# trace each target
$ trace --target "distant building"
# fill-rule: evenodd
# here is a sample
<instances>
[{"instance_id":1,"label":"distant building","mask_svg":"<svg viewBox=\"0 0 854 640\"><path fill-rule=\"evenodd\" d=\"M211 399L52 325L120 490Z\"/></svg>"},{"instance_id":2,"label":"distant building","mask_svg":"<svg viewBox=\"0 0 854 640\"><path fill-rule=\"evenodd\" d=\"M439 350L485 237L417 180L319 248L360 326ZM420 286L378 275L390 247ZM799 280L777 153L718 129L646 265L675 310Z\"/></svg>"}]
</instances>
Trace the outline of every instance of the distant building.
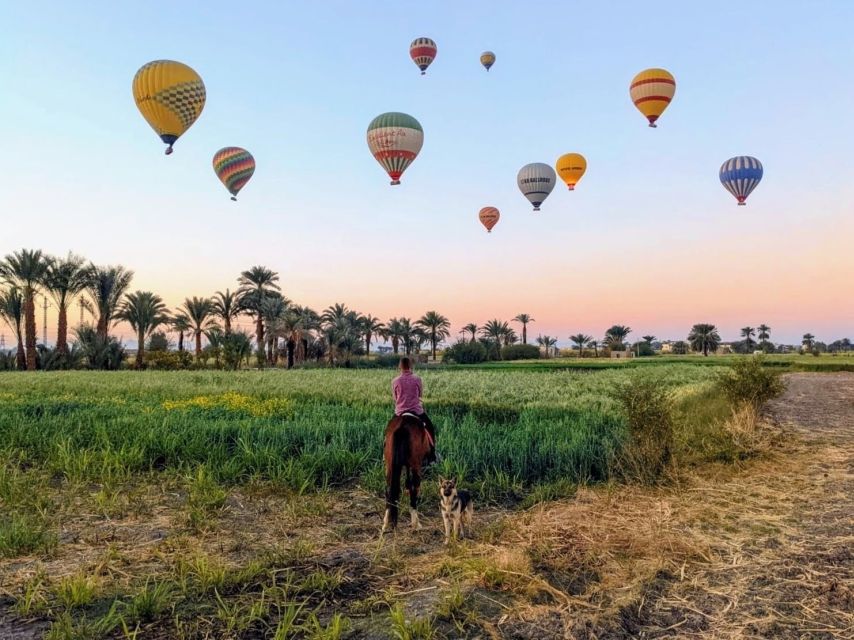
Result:
<instances>
[{"instance_id":1,"label":"distant building","mask_svg":"<svg viewBox=\"0 0 854 640\"><path fill-rule=\"evenodd\" d=\"M715 354L720 355L730 354L734 353L734 343L730 342L723 342L719 344Z\"/></svg>"},{"instance_id":2,"label":"distant building","mask_svg":"<svg viewBox=\"0 0 854 640\"><path fill-rule=\"evenodd\" d=\"M625 359L633 357L633 352L628 349L624 351L611 351L609 356L613 359Z\"/></svg>"},{"instance_id":3,"label":"distant building","mask_svg":"<svg viewBox=\"0 0 854 640\"><path fill-rule=\"evenodd\" d=\"M377 353L383 354L387 354L393 352L393 348L389 346L377 346L376 349L375 349Z\"/></svg>"},{"instance_id":4,"label":"distant building","mask_svg":"<svg viewBox=\"0 0 854 640\"><path fill-rule=\"evenodd\" d=\"M661 342L660 347L660 353L665 354L669 354L673 352L673 342L668 340Z\"/></svg>"}]
</instances>

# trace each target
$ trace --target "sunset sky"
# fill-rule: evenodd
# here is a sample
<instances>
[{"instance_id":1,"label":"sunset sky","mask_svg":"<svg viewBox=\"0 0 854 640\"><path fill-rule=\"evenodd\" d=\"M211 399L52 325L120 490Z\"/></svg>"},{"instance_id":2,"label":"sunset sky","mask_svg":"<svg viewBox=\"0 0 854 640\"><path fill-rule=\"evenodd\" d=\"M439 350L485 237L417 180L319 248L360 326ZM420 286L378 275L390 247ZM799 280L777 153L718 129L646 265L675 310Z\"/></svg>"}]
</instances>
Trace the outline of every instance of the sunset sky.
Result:
<instances>
[{"instance_id":1,"label":"sunset sky","mask_svg":"<svg viewBox=\"0 0 854 640\"><path fill-rule=\"evenodd\" d=\"M0 7L1 153L0 256L26 246L61 255L73 251L101 264L122 263L136 272L133 288L156 291L171 305L235 285L238 272L259 263L279 271L285 296L320 310L337 301L384 318L439 310L454 326L529 313L537 320L528 333L557 335L563 344L577 331L600 336L615 322L663 339L683 339L694 322L715 322L725 340L737 339L739 326L770 324L773 341L795 343L808 330L824 341L854 336L854 48L851 41L854 6L849 0L802 2L701 3L673 2L336 2L87 2L5 3ZM208 90L206 110L169 155L134 105L130 82L141 64L162 58L184 61L201 74ZM396 188L367 150L365 130L373 117L388 110L414 115L424 127L426 143ZM573 194L559 184L537 214L516 188L516 172L530 161L550 163L571 150L585 154L589 169ZM660 65L677 77L676 97L656 129L650 129L629 100L628 85L635 72ZM256 175L234 203L212 172L213 152L229 144L248 148L258 161ZM766 173L746 207L739 207L717 178L720 163L735 154L759 157ZM422 34L438 42L438 56L423 78L408 56L409 41ZM477 222L477 211L488 204L500 208L502 219L490 235ZM477 58L487 48L498 56L489 74ZM130 342L130 329L117 329Z\"/></svg>"}]
</instances>

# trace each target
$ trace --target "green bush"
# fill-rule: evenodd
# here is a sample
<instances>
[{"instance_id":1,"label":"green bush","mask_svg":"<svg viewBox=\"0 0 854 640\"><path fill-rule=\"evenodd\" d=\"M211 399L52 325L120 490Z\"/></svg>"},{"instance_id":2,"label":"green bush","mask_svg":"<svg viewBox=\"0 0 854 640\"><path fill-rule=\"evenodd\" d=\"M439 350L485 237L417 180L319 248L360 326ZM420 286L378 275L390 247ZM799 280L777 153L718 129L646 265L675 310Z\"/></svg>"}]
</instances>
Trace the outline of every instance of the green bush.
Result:
<instances>
[{"instance_id":1,"label":"green bush","mask_svg":"<svg viewBox=\"0 0 854 640\"><path fill-rule=\"evenodd\" d=\"M152 351L145 354L145 363L146 367L154 370L167 371L172 371L188 369L192 363L192 357L187 351Z\"/></svg>"},{"instance_id":2,"label":"green bush","mask_svg":"<svg viewBox=\"0 0 854 640\"><path fill-rule=\"evenodd\" d=\"M674 446L674 403L670 392L657 381L635 375L626 384L616 387L614 395L621 407L628 427L628 437L617 462L617 471L628 481L650 483L658 479L667 468L671 460Z\"/></svg>"},{"instance_id":3,"label":"green bush","mask_svg":"<svg viewBox=\"0 0 854 640\"><path fill-rule=\"evenodd\" d=\"M749 404L756 408L760 407L766 402L779 395L784 390L785 386L778 373L763 366L763 361L761 357L744 358L735 362L730 369L719 375L717 382L720 389L731 404L737 406L745 404Z\"/></svg>"},{"instance_id":4,"label":"green bush","mask_svg":"<svg viewBox=\"0 0 854 640\"><path fill-rule=\"evenodd\" d=\"M534 345L522 344L516 344L514 345L509 345L502 348L501 355L502 360L538 359L540 356L540 351L538 347Z\"/></svg>"},{"instance_id":5,"label":"green bush","mask_svg":"<svg viewBox=\"0 0 854 640\"><path fill-rule=\"evenodd\" d=\"M474 364L484 362L487 358L487 350L485 346L479 342L475 342L459 341L444 351L443 362L450 362L460 364Z\"/></svg>"},{"instance_id":6,"label":"green bush","mask_svg":"<svg viewBox=\"0 0 854 640\"><path fill-rule=\"evenodd\" d=\"M637 356L643 357L650 356L654 356L655 353L650 343L645 341L635 342L631 347L631 351Z\"/></svg>"}]
</instances>

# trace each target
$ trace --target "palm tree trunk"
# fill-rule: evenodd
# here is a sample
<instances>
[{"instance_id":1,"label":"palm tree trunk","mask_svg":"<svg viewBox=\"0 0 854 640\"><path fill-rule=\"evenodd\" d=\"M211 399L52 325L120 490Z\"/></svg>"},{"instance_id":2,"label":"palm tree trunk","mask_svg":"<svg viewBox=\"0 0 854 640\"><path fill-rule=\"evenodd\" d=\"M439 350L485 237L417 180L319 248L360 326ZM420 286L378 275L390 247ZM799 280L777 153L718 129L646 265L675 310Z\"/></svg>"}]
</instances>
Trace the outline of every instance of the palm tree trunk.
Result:
<instances>
[{"instance_id":1,"label":"palm tree trunk","mask_svg":"<svg viewBox=\"0 0 854 640\"><path fill-rule=\"evenodd\" d=\"M432 356L435 363L436 360L436 352L437 344L434 336L432 343Z\"/></svg>"},{"instance_id":2,"label":"palm tree trunk","mask_svg":"<svg viewBox=\"0 0 854 640\"><path fill-rule=\"evenodd\" d=\"M135 368L139 370L143 368L144 357L144 334L141 330L138 333L138 345L135 362Z\"/></svg>"},{"instance_id":3,"label":"palm tree trunk","mask_svg":"<svg viewBox=\"0 0 854 640\"><path fill-rule=\"evenodd\" d=\"M184 351L184 331L179 331L178 345L178 349L179 353Z\"/></svg>"},{"instance_id":4,"label":"palm tree trunk","mask_svg":"<svg viewBox=\"0 0 854 640\"><path fill-rule=\"evenodd\" d=\"M224 330L226 334L230 334L231 332L231 319L230 315L226 314L224 318Z\"/></svg>"},{"instance_id":5,"label":"palm tree trunk","mask_svg":"<svg viewBox=\"0 0 854 640\"><path fill-rule=\"evenodd\" d=\"M108 334L108 330L107 321L105 316L103 312L100 312L96 328L96 332L97 336L105 340L107 339Z\"/></svg>"},{"instance_id":6,"label":"palm tree trunk","mask_svg":"<svg viewBox=\"0 0 854 640\"><path fill-rule=\"evenodd\" d=\"M262 352L264 348L264 330L263 319L259 316L256 321L256 337L257 349Z\"/></svg>"},{"instance_id":7,"label":"palm tree trunk","mask_svg":"<svg viewBox=\"0 0 854 640\"><path fill-rule=\"evenodd\" d=\"M25 328L26 350L26 369L32 371L36 369L36 329L34 299L32 292L29 292L25 301Z\"/></svg>"},{"instance_id":8,"label":"palm tree trunk","mask_svg":"<svg viewBox=\"0 0 854 640\"><path fill-rule=\"evenodd\" d=\"M365 339L366 351L366 356L369 357L370 355L371 339L370 334L367 334Z\"/></svg>"},{"instance_id":9,"label":"palm tree trunk","mask_svg":"<svg viewBox=\"0 0 854 640\"><path fill-rule=\"evenodd\" d=\"M396 355L400 354L399 353L399 340L397 337L393 337L392 339L393 353Z\"/></svg>"},{"instance_id":10,"label":"palm tree trunk","mask_svg":"<svg viewBox=\"0 0 854 640\"><path fill-rule=\"evenodd\" d=\"M64 356L68 355L67 334L67 308L65 303L60 303L58 311L58 323L56 349L60 354Z\"/></svg>"},{"instance_id":11,"label":"palm tree trunk","mask_svg":"<svg viewBox=\"0 0 854 640\"><path fill-rule=\"evenodd\" d=\"M527 323L523 323L523 334L522 336L523 340L523 344L527 345Z\"/></svg>"},{"instance_id":12,"label":"palm tree trunk","mask_svg":"<svg viewBox=\"0 0 854 640\"><path fill-rule=\"evenodd\" d=\"M202 334L201 330L195 330L195 358L198 360L201 356L202 347L201 346L201 334Z\"/></svg>"},{"instance_id":13,"label":"palm tree trunk","mask_svg":"<svg viewBox=\"0 0 854 640\"><path fill-rule=\"evenodd\" d=\"M20 323L17 325L17 348L16 359L17 369L21 371L25 370L27 365L25 351Z\"/></svg>"},{"instance_id":14,"label":"palm tree trunk","mask_svg":"<svg viewBox=\"0 0 854 640\"><path fill-rule=\"evenodd\" d=\"M294 340L290 339L286 343L287 355L287 368L289 369L293 368L294 364L294 353L296 344Z\"/></svg>"},{"instance_id":15,"label":"palm tree trunk","mask_svg":"<svg viewBox=\"0 0 854 640\"><path fill-rule=\"evenodd\" d=\"M308 339L304 337L301 341L302 347L302 353L301 358L304 362L308 357Z\"/></svg>"}]
</instances>

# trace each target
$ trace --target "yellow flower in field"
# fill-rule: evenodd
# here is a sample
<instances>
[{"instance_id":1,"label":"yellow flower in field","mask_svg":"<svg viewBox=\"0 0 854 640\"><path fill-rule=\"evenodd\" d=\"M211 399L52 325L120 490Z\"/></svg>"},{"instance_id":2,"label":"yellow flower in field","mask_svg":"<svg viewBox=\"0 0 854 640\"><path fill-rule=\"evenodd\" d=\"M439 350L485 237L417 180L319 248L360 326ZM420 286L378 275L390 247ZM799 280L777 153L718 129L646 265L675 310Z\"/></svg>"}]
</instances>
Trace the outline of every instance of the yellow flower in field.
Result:
<instances>
[{"instance_id":1,"label":"yellow flower in field","mask_svg":"<svg viewBox=\"0 0 854 640\"><path fill-rule=\"evenodd\" d=\"M262 417L285 417L291 410L291 402L284 398L259 398L234 392L228 392L219 395L197 396L188 399L178 400L168 400L163 402L163 408L169 411L187 411L198 410L206 412L220 412L239 416Z\"/></svg>"}]
</instances>

